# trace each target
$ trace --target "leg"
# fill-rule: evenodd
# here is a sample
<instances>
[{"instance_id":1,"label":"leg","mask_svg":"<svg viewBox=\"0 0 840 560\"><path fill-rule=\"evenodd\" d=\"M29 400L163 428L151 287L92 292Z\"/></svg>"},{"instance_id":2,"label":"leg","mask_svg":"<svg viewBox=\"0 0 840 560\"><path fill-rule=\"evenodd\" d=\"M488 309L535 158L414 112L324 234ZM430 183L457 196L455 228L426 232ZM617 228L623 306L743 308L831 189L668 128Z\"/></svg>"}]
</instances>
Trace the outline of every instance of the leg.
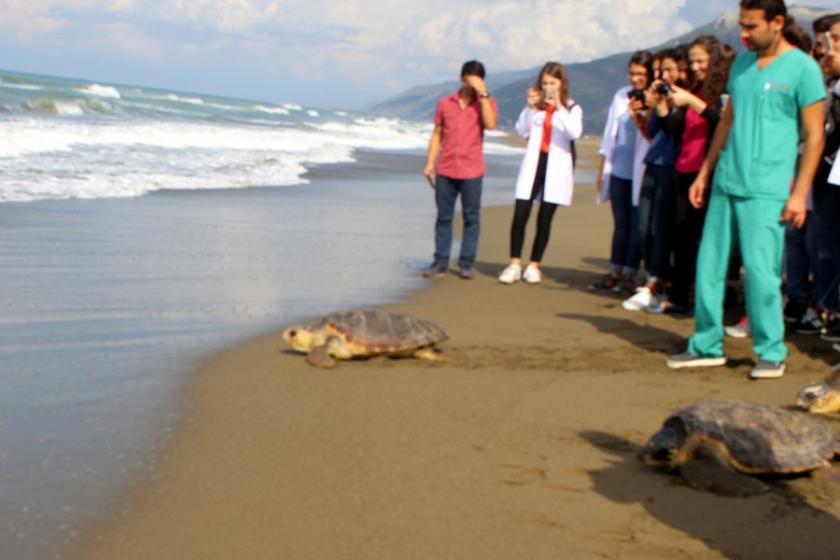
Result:
<instances>
[{"instance_id":1,"label":"leg","mask_svg":"<svg viewBox=\"0 0 840 560\"><path fill-rule=\"evenodd\" d=\"M627 207L627 217L629 225L629 235L627 252L625 259L624 274L629 277L634 277L637 273L640 267L641 261L641 248L639 230L639 207L632 205L632 187L631 185L630 203Z\"/></svg>"},{"instance_id":2,"label":"leg","mask_svg":"<svg viewBox=\"0 0 840 560\"><path fill-rule=\"evenodd\" d=\"M796 315L801 315L807 309L811 290L809 277L811 268L806 243L807 229L812 225L809 219L803 229L797 229L790 225L786 226L784 236L784 271L787 281L787 293L791 308L796 308Z\"/></svg>"},{"instance_id":3,"label":"leg","mask_svg":"<svg viewBox=\"0 0 840 560\"><path fill-rule=\"evenodd\" d=\"M691 287L695 280L699 245L703 231L703 226L705 219L705 209L701 210L695 209L688 200L688 190L696 175L692 174L677 174L676 185L676 221L674 233L674 268L673 281L670 297L672 302L685 308L690 308L691 300ZM724 264L724 273L727 268Z\"/></svg>"},{"instance_id":4,"label":"leg","mask_svg":"<svg viewBox=\"0 0 840 560\"><path fill-rule=\"evenodd\" d=\"M531 200L521 200L517 199L515 203L514 214L511 228L510 247L510 255L512 259L521 259L522 249L524 242L525 230L532 206Z\"/></svg>"},{"instance_id":5,"label":"leg","mask_svg":"<svg viewBox=\"0 0 840 560\"><path fill-rule=\"evenodd\" d=\"M417 358L432 361L438 362L445 361L443 357L438 354L432 347L426 347L418 349L414 352L413 356Z\"/></svg>"},{"instance_id":6,"label":"leg","mask_svg":"<svg viewBox=\"0 0 840 560\"><path fill-rule=\"evenodd\" d=\"M629 231L630 225L628 207L632 206L632 182L612 176L610 180L610 196L612 212L614 220L614 229L611 248L610 271L617 274L621 272L625 265L625 259L627 254L630 235Z\"/></svg>"},{"instance_id":7,"label":"leg","mask_svg":"<svg viewBox=\"0 0 840 560\"><path fill-rule=\"evenodd\" d=\"M462 181L461 192L461 199L464 225L459 262L460 268L464 270L471 269L474 265L478 247L480 228L480 217L482 186L482 177Z\"/></svg>"},{"instance_id":8,"label":"leg","mask_svg":"<svg viewBox=\"0 0 840 560\"><path fill-rule=\"evenodd\" d=\"M435 184L435 197L437 208L437 219L435 225L435 251L434 258L435 264L441 264L448 265L452 240L452 224L457 193L455 181L444 176L438 175Z\"/></svg>"},{"instance_id":9,"label":"leg","mask_svg":"<svg viewBox=\"0 0 840 560\"><path fill-rule=\"evenodd\" d=\"M657 193L656 168L650 164L646 169L642 184L639 204L638 208L639 226L639 237L641 253L645 268L649 276L652 276L651 265L653 258L654 238L654 216Z\"/></svg>"},{"instance_id":10,"label":"leg","mask_svg":"<svg viewBox=\"0 0 840 560\"><path fill-rule=\"evenodd\" d=\"M760 359L776 362L783 362L788 352L783 342L785 331L782 311L781 278L784 241L784 225L778 222L785 204L781 201L754 199L734 199L733 204L738 232L738 238L745 269L745 290L747 309L755 352Z\"/></svg>"},{"instance_id":11,"label":"leg","mask_svg":"<svg viewBox=\"0 0 840 560\"><path fill-rule=\"evenodd\" d=\"M731 198L726 195L713 192L710 200L697 262L695 310L695 333L689 340L688 351L699 356L723 356L723 301L725 290L726 276L732 242L733 214Z\"/></svg>"},{"instance_id":12,"label":"leg","mask_svg":"<svg viewBox=\"0 0 840 560\"><path fill-rule=\"evenodd\" d=\"M549 239L553 217L558 205L542 201L540 205L538 214L537 229L531 256L531 262L538 263L542 261L543 255Z\"/></svg>"}]
</instances>

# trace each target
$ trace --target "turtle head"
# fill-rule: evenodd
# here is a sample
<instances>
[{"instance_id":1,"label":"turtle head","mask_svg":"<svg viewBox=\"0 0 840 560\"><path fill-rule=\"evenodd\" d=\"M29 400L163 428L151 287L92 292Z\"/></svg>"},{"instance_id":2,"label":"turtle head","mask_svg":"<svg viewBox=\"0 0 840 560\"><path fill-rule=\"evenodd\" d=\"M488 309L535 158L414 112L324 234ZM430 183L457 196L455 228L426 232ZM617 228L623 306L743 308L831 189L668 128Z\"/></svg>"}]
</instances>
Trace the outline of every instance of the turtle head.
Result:
<instances>
[{"instance_id":1,"label":"turtle head","mask_svg":"<svg viewBox=\"0 0 840 560\"><path fill-rule=\"evenodd\" d=\"M289 327L282 332L282 337L287 344L299 352L307 353L313 348L325 344L323 334L307 326L299 325Z\"/></svg>"},{"instance_id":2,"label":"turtle head","mask_svg":"<svg viewBox=\"0 0 840 560\"><path fill-rule=\"evenodd\" d=\"M840 377L835 373L832 377L825 381L814 383L807 385L801 389L797 396L797 406L811 413L820 414L824 414L840 412Z\"/></svg>"},{"instance_id":3,"label":"turtle head","mask_svg":"<svg viewBox=\"0 0 840 560\"><path fill-rule=\"evenodd\" d=\"M666 470L672 470L678 467L676 463L679 453L684 443L686 438L684 429L680 426L670 423L666 423L663 427L650 438L645 447L642 453L642 459L647 465Z\"/></svg>"}]
</instances>

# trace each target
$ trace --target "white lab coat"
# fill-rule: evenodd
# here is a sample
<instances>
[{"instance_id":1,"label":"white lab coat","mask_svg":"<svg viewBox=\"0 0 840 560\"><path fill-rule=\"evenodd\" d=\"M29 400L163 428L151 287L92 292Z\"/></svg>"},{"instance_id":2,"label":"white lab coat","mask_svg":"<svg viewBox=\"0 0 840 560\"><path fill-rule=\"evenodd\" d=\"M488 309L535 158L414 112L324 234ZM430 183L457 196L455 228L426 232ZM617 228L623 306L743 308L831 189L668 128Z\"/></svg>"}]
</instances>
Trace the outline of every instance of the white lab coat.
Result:
<instances>
[{"instance_id":1,"label":"white lab coat","mask_svg":"<svg viewBox=\"0 0 840 560\"><path fill-rule=\"evenodd\" d=\"M571 151L571 142L582 136L583 124L583 112L581 107L575 104L571 109L559 108L554 112L551 123L551 136L548 155L545 183L543 190L543 201L565 206L571 206L574 182L574 172ZM528 139L528 146L520 168L516 185L516 199L530 200L539 160L543 128L546 117L546 112L526 106L520 114L515 126L519 135Z\"/></svg>"},{"instance_id":2,"label":"white lab coat","mask_svg":"<svg viewBox=\"0 0 840 560\"><path fill-rule=\"evenodd\" d=\"M599 188L598 202L603 203L609 200L609 187L612 168L612 155L618 130L618 119L628 111L628 92L633 88L626 86L617 91L610 106L599 153L605 158L601 184ZM634 206L638 206L640 197L642 181L645 170L644 160L649 149L649 142L638 129L635 140L634 163L632 182L632 202Z\"/></svg>"}]
</instances>

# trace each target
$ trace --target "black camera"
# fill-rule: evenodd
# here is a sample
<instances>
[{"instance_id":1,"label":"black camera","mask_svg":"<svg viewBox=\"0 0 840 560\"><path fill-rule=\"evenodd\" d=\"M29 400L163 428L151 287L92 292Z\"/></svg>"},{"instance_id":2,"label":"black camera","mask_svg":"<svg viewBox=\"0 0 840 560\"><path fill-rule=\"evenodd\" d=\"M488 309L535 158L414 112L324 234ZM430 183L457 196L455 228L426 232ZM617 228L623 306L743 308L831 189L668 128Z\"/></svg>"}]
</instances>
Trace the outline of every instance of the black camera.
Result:
<instances>
[{"instance_id":1,"label":"black camera","mask_svg":"<svg viewBox=\"0 0 840 560\"><path fill-rule=\"evenodd\" d=\"M660 95L668 95L671 91L671 89L669 85L665 83L661 83L656 86L655 91Z\"/></svg>"},{"instance_id":2,"label":"black camera","mask_svg":"<svg viewBox=\"0 0 840 560\"><path fill-rule=\"evenodd\" d=\"M628 99L640 101L644 103L646 101L645 92L640 89L633 89L629 91L628 95Z\"/></svg>"}]
</instances>

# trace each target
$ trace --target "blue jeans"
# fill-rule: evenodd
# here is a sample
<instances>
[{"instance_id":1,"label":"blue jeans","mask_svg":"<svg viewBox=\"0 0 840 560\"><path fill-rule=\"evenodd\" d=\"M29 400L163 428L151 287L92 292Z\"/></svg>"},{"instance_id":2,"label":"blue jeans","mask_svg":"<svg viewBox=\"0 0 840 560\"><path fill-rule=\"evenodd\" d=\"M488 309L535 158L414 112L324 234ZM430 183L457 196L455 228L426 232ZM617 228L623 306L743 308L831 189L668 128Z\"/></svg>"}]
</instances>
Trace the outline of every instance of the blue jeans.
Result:
<instances>
[{"instance_id":1,"label":"blue jeans","mask_svg":"<svg viewBox=\"0 0 840 560\"><path fill-rule=\"evenodd\" d=\"M610 263L611 272L627 274L635 274L638 270L641 259L641 253L639 235L639 216L638 207L633 206L632 199L632 181L610 176L610 195L614 224Z\"/></svg>"},{"instance_id":2,"label":"blue jeans","mask_svg":"<svg viewBox=\"0 0 840 560\"><path fill-rule=\"evenodd\" d=\"M648 275L659 279L668 278L670 271L671 232L673 220L675 195L674 191L675 169L648 163L643 180L638 210L639 214L639 230L642 254Z\"/></svg>"},{"instance_id":3,"label":"blue jeans","mask_svg":"<svg viewBox=\"0 0 840 560\"><path fill-rule=\"evenodd\" d=\"M435 184L435 197L437 208L437 218L435 226L435 249L434 260L435 264L448 265L450 258L452 239L452 225L457 197L461 194L464 227L459 260L460 269L468 269L473 267L477 251L480 228L480 215L482 184L483 177L468 179L454 179L438 175Z\"/></svg>"},{"instance_id":4,"label":"blue jeans","mask_svg":"<svg viewBox=\"0 0 840 560\"><path fill-rule=\"evenodd\" d=\"M785 252L784 265L787 282L787 294L790 300L804 307L808 307L811 303L811 297L812 293L810 275L814 272L815 284L818 275L816 271L816 238L814 234L816 228L813 211L808 211L806 223L802 229L797 229L789 225L785 229Z\"/></svg>"}]
</instances>

